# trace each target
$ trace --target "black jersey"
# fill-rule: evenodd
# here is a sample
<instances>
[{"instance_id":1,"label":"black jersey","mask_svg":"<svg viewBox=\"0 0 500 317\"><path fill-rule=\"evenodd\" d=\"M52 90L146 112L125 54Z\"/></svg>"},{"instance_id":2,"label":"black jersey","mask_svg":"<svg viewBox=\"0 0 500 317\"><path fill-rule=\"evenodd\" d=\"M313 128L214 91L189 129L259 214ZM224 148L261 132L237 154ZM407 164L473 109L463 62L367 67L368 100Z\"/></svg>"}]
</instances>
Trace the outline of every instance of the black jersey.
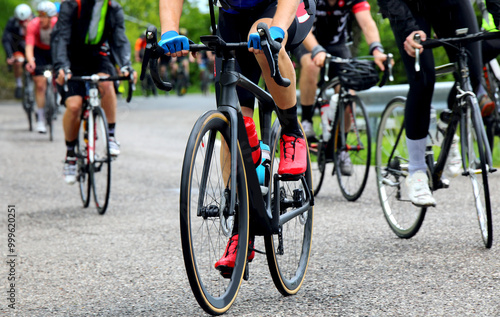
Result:
<instances>
[{"instance_id":1,"label":"black jersey","mask_svg":"<svg viewBox=\"0 0 500 317\"><path fill-rule=\"evenodd\" d=\"M314 30L314 34L319 43L323 46L333 45L346 42L348 38L348 27L350 22L351 12L356 13L365 10L370 10L370 6L366 0L337 0L333 6L330 5L327 0L318 0L316 8L316 18Z\"/></svg>"}]
</instances>

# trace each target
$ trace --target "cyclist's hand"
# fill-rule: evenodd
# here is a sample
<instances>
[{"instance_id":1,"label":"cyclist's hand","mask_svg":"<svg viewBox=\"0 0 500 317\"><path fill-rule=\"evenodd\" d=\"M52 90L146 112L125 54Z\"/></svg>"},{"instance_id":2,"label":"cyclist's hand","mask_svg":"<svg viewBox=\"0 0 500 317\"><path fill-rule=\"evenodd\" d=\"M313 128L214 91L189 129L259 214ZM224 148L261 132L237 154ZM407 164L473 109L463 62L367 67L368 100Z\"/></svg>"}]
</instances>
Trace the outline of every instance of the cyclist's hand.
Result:
<instances>
[{"instance_id":1,"label":"cyclist's hand","mask_svg":"<svg viewBox=\"0 0 500 317\"><path fill-rule=\"evenodd\" d=\"M375 49L372 54L373 54L374 60L375 63L382 72L386 70L385 69L384 63L387 59L387 55L383 53L376 49ZM391 63L394 64L394 62L392 59Z\"/></svg>"},{"instance_id":2,"label":"cyclist's hand","mask_svg":"<svg viewBox=\"0 0 500 317\"><path fill-rule=\"evenodd\" d=\"M13 65L15 61L15 57L13 56L11 57L6 59L7 64L9 65Z\"/></svg>"},{"instance_id":3,"label":"cyclist's hand","mask_svg":"<svg viewBox=\"0 0 500 317\"><path fill-rule=\"evenodd\" d=\"M426 33L420 30L418 31L413 31L406 39L404 43L404 48L408 55L412 56L410 57L415 57L415 49L419 49L421 54L424 51L423 46L415 41L413 36L417 33L419 33L421 38L421 42L426 40Z\"/></svg>"},{"instance_id":4,"label":"cyclist's hand","mask_svg":"<svg viewBox=\"0 0 500 317\"><path fill-rule=\"evenodd\" d=\"M315 66L320 67L324 67L325 62L326 58L326 52L320 52L316 54L312 60L315 65Z\"/></svg>"},{"instance_id":5,"label":"cyclist's hand","mask_svg":"<svg viewBox=\"0 0 500 317\"><path fill-rule=\"evenodd\" d=\"M35 62L33 61L31 62L27 62L25 66L26 70L30 73L33 74L35 70L36 66Z\"/></svg>"},{"instance_id":6,"label":"cyclist's hand","mask_svg":"<svg viewBox=\"0 0 500 317\"><path fill-rule=\"evenodd\" d=\"M249 51L258 54L262 53L262 48L260 42L260 36L258 32L254 32L256 33L251 33L249 36L248 43L248 47ZM269 27L269 31L272 39L277 42L282 43L285 33L282 28L275 26Z\"/></svg>"},{"instance_id":7,"label":"cyclist's hand","mask_svg":"<svg viewBox=\"0 0 500 317\"><path fill-rule=\"evenodd\" d=\"M171 56L178 57L188 55L189 51L189 41L187 37L179 34L175 31L169 31L162 34L161 39L158 44L162 47L164 51L167 56Z\"/></svg>"},{"instance_id":8,"label":"cyclist's hand","mask_svg":"<svg viewBox=\"0 0 500 317\"><path fill-rule=\"evenodd\" d=\"M121 68L120 71L121 72L123 76L128 77L132 71L133 77L133 83L136 84L137 80L137 72L130 66L125 66Z\"/></svg>"},{"instance_id":9,"label":"cyclist's hand","mask_svg":"<svg viewBox=\"0 0 500 317\"><path fill-rule=\"evenodd\" d=\"M66 71L62 69L59 69L57 78L56 79L56 83L62 86L65 84L65 77L67 73L67 80L69 80L70 79L72 74L70 70L68 68Z\"/></svg>"}]
</instances>

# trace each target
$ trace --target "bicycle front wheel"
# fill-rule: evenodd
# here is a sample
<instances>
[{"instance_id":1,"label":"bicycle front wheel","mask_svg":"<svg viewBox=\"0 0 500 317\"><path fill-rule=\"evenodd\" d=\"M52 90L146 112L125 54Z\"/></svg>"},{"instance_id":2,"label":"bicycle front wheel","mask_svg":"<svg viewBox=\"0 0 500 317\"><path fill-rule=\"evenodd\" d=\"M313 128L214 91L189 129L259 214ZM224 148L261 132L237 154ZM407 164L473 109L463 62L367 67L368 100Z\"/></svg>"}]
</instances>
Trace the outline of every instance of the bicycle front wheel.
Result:
<instances>
[{"instance_id":1,"label":"bicycle front wheel","mask_svg":"<svg viewBox=\"0 0 500 317\"><path fill-rule=\"evenodd\" d=\"M489 249L492 245L493 235L493 229L491 208L488 179L488 170L485 147L488 146L483 140L483 132L484 126L479 114L479 109L476 100L469 96L466 100L467 106L465 114L462 118L461 125L461 132L462 154L466 160L466 172L472 184L472 198L476 210L482 237L485 247ZM470 201L469 197L465 198Z\"/></svg>"},{"instance_id":2,"label":"bicycle front wheel","mask_svg":"<svg viewBox=\"0 0 500 317\"><path fill-rule=\"evenodd\" d=\"M186 147L181 179L180 196L180 218L181 240L185 266L192 291L199 305L209 314L220 315L227 311L235 300L244 275L247 262L249 231L249 218L248 195L246 177L241 151L238 144L237 149L237 161L231 163L231 150L227 145L230 141L230 126L226 117L218 111L209 111L200 117L193 128ZM239 235L234 269L225 278L213 265L223 256L228 240L235 234ZM230 186L232 177L236 177L237 188L233 189ZM231 164L237 165L236 175L231 175Z\"/></svg>"},{"instance_id":3,"label":"bicycle front wheel","mask_svg":"<svg viewBox=\"0 0 500 317\"><path fill-rule=\"evenodd\" d=\"M77 179L79 184L80 194L83 205L84 208L88 208L90 200L91 184L91 178L90 167L88 157L88 120L81 119L78 137L78 143L76 147L77 167Z\"/></svg>"},{"instance_id":4,"label":"bicycle front wheel","mask_svg":"<svg viewBox=\"0 0 500 317\"><path fill-rule=\"evenodd\" d=\"M94 161L91 166L92 172L92 184L96 208L99 214L104 214L107 209L109 201L111 181L111 158L109 150L109 141L108 126L105 114L102 108L98 107L93 109L94 123Z\"/></svg>"},{"instance_id":5,"label":"bicycle front wheel","mask_svg":"<svg viewBox=\"0 0 500 317\"><path fill-rule=\"evenodd\" d=\"M339 105L344 106L343 117L337 118L333 129L334 145L335 152L334 156L337 179L343 196L349 201L355 201L360 197L366 185L369 171L371 156L371 137L369 125L369 119L364 105L360 98L354 94L346 98L347 102L339 102ZM342 111L337 111L337 115L342 115Z\"/></svg>"},{"instance_id":6,"label":"bicycle front wheel","mask_svg":"<svg viewBox=\"0 0 500 317\"><path fill-rule=\"evenodd\" d=\"M411 238L417 233L421 226L427 209L414 206L409 199L407 189L404 183L409 174L408 170L409 156L406 141L406 135L404 125L404 112L406 99L402 97L396 97L389 102L382 114L377 134L376 147L376 168L377 186L380 202L386 219L390 227L399 238Z\"/></svg>"},{"instance_id":7,"label":"bicycle front wheel","mask_svg":"<svg viewBox=\"0 0 500 317\"><path fill-rule=\"evenodd\" d=\"M296 294L302 286L309 262L312 238L313 220L313 207L310 207L308 210L286 222L280 226L278 234L270 235L264 237L268 264L273 281L276 287L281 294L285 296ZM306 191L310 191L312 187L311 165L309 155L307 159L308 164L305 176L305 182L308 188L305 187L300 180L296 181L280 181L279 193L274 192L274 178L272 177L269 187L271 191L271 202L276 199L280 199L280 216L294 211L298 206L290 203L287 207L285 202L298 201L303 201L307 195ZM272 134L271 155L271 176L278 172L280 157L280 126L277 120L273 126Z\"/></svg>"}]
</instances>

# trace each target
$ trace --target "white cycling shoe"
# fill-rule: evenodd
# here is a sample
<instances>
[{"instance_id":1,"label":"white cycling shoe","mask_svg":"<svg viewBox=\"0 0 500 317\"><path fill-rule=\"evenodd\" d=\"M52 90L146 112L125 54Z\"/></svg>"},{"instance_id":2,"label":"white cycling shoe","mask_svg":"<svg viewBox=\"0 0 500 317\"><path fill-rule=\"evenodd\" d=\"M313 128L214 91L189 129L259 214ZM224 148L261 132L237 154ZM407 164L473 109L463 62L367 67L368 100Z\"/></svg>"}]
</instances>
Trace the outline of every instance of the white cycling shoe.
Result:
<instances>
[{"instance_id":1,"label":"white cycling shoe","mask_svg":"<svg viewBox=\"0 0 500 317\"><path fill-rule=\"evenodd\" d=\"M37 121L36 130L39 133L46 133L47 131L45 125L46 124L42 121Z\"/></svg>"},{"instance_id":2,"label":"white cycling shoe","mask_svg":"<svg viewBox=\"0 0 500 317\"><path fill-rule=\"evenodd\" d=\"M109 151L111 156L113 157L117 157L120 153L120 144L116 139L115 137L109 137Z\"/></svg>"},{"instance_id":3,"label":"white cycling shoe","mask_svg":"<svg viewBox=\"0 0 500 317\"><path fill-rule=\"evenodd\" d=\"M436 206L436 202L431 192L429 187L427 174L423 171L418 171L409 176L406 179L406 185L408 190L408 194L409 198L414 205L420 207L432 207Z\"/></svg>"}]
</instances>

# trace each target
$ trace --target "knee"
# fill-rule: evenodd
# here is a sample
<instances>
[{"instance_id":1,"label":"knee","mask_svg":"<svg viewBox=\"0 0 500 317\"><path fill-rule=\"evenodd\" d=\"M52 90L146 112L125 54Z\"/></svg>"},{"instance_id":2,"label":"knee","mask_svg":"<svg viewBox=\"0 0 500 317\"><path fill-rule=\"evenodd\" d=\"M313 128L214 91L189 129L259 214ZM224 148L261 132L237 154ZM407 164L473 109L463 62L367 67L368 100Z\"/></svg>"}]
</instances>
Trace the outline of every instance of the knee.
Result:
<instances>
[{"instance_id":1,"label":"knee","mask_svg":"<svg viewBox=\"0 0 500 317\"><path fill-rule=\"evenodd\" d=\"M82 100L81 97L77 96L73 96L68 98L67 98L65 103L66 107L66 111L69 115L73 117L77 117L79 115L82 104Z\"/></svg>"},{"instance_id":2,"label":"knee","mask_svg":"<svg viewBox=\"0 0 500 317\"><path fill-rule=\"evenodd\" d=\"M108 81L106 82L102 82L100 86L102 97L111 97L115 96L114 82Z\"/></svg>"}]
</instances>

